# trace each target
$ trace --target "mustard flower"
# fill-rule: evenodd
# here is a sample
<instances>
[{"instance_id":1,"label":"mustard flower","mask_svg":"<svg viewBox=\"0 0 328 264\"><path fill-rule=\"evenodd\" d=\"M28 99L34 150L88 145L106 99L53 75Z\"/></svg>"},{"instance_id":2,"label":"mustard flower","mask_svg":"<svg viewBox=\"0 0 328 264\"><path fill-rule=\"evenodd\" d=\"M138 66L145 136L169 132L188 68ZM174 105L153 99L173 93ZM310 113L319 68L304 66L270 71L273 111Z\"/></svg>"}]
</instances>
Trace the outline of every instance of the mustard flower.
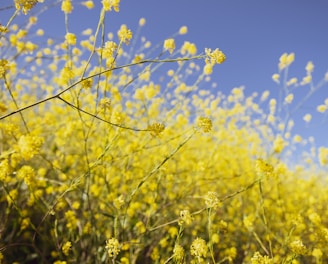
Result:
<instances>
[{"instance_id":1,"label":"mustard flower","mask_svg":"<svg viewBox=\"0 0 328 264\"><path fill-rule=\"evenodd\" d=\"M188 30L187 26L182 26L179 30L179 34L182 35L187 34Z\"/></svg>"},{"instance_id":2,"label":"mustard flower","mask_svg":"<svg viewBox=\"0 0 328 264\"><path fill-rule=\"evenodd\" d=\"M314 64L310 61L309 61L306 66L305 68L308 75L309 75L313 72L314 68Z\"/></svg>"},{"instance_id":3,"label":"mustard flower","mask_svg":"<svg viewBox=\"0 0 328 264\"><path fill-rule=\"evenodd\" d=\"M95 8L94 7L94 2L90 0L87 1L83 2L82 1L82 5L83 5L89 9Z\"/></svg>"},{"instance_id":4,"label":"mustard flower","mask_svg":"<svg viewBox=\"0 0 328 264\"><path fill-rule=\"evenodd\" d=\"M205 75L211 75L213 71L213 65L211 64L205 64L203 71Z\"/></svg>"},{"instance_id":5,"label":"mustard flower","mask_svg":"<svg viewBox=\"0 0 328 264\"><path fill-rule=\"evenodd\" d=\"M200 238L196 238L192 243L190 249L191 255L196 257L199 258L206 257L208 250L208 248L204 239Z\"/></svg>"},{"instance_id":6,"label":"mustard flower","mask_svg":"<svg viewBox=\"0 0 328 264\"><path fill-rule=\"evenodd\" d=\"M169 51L170 54L172 54L175 48L175 40L172 38L168 39L167 38L164 42L164 49Z\"/></svg>"},{"instance_id":7,"label":"mustard flower","mask_svg":"<svg viewBox=\"0 0 328 264\"><path fill-rule=\"evenodd\" d=\"M212 123L211 119L210 119L206 117L199 117L197 121L197 124L198 128L202 129L204 133L210 132L212 129Z\"/></svg>"},{"instance_id":8,"label":"mustard flower","mask_svg":"<svg viewBox=\"0 0 328 264\"><path fill-rule=\"evenodd\" d=\"M72 0L63 0L61 7L61 10L66 14L68 14L72 12L73 8L71 1Z\"/></svg>"},{"instance_id":9,"label":"mustard flower","mask_svg":"<svg viewBox=\"0 0 328 264\"><path fill-rule=\"evenodd\" d=\"M39 152L39 150L42 145L44 141L43 138L35 136L28 135L24 135L20 137L18 141L18 148L19 152L23 158L23 159L28 160L34 157L34 155L38 154Z\"/></svg>"},{"instance_id":10,"label":"mustard flower","mask_svg":"<svg viewBox=\"0 0 328 264\"><path fill-rule=\"evenodd\" d=\"M118 37L120 41L126 43L124 44L128 45L132 37L132 31L129 29L127 27L124 23L123 25L121 25L120 29L117 34L118 34Z\"/></svg>"},{"instance_id":11,"label":"mustard flower","mask_svg":"<svg viewBox=\"0 0 328 264\"><path fill-rule=\"evenodd\" d=\"M322 104L318 106L317 107L317 111L321 113L324 113L327 109L327 105Z\"/></svg>"},{"instance_id":12,"label":"mustard flower","mask_svg":"<svg viewBox=\"0 0 328 264\"><path fill-rule=\"evenodd\" d=\"M255 253L251 259L251 264L272 264L274 263L272 258L270 258L267 256L262 256L259 252L255 252Z\"/></svg>"},{"instance_id":13,"label":"mustard flower","mask_svg":"<svg viewBox=\"0 0 328 264\"><path fill-rule=\"evenodd\" d=\"M278 135L274 141L273 144L273 149L275 153L281 153L287 144L284 140L281 135Z\"/></svg>"},{"instance_id":14,"label":"mustard flower","mask_svg":"<svg viewBox=\"0 0 328 264\"><path fill-rule=\"evenodd\" d=\"M294 98L294 95L292 94L288 94L285 98L284 100L286 104L291 104Z\"/></svg>"},{"instance_id":15,"label":"mustard flower","mask_svg":"<svg viewBox=\"0 0 328 264\"><path fill-rule=\"evenodd\" d=\"M295 55L294 53L290 53L290 54L285 53L280 57L279 62L279 69L282 70L289 66L294 60L295 59Z\"/></svg>"},{"instance_id":16,"label":"mustard flower","mask_svg":"<svg viewBox=\"0 0 328 264\"><path fill-rule=\"evenodd\" d=\"M5 75L9 69L9 64L7 60L5 59L1 59L0 62L0 80L2 77L3 79Z\"/></svg>"},{"instance_id":17,"label":"mustard flower","mask_svg":"<svg viewBox=\"0 0 328 264\"><path fill-rule=\"evenodd\" d=\"M273 175L274 171L274 167L270 164L265 162L265 161L261 159L257 159L256 162L255 169L256 167L256 172L260 175L264 175L269 176Z\"/></svg>"},{"instance_id":18,"label":"mustard flower","mask_svg":"<svg viewBox=\"0 0 328 264\"><path fill-rule=\"evenodd\" d=\"M69 255L69 251L70 251L72 247L72 243L69 241L67 241L62 247L62 251L65 256L68 256Z\"/></svg>"},{"instance_id":19,"label":"mustard flower","mask_svg":"<svg viewBox=\"0 0 328 264\"><path fill-rule=\"evenodd\" d=\"M218 206L220 202L218 196L219 195L215 192L208 192L206 196L205 197L205 203L208 208L214 208L218 207Z\"/></svg>"},{"instance_id":20,"label":"mustard flower","mask_svg":"<svg viewBox=\"0 0 328 264\"><path fill-rule=\"evenodd\" d=\"M322 147L321 148L320 146L318 155L319 161L321 166L324 166L328 164L328 148Z\"/></svg>"},{"instance_id":21,"label":"mustard flower","mask_svg":"<svg viewBox=\"0 0 328 264\"><path fill-rule=\"evenodd\" d=\"M312 80L312 76L310 75L306 75L308 76L303 77L302 82L299 84L304 85L309 84Z\"/></svg>"},{"instance_id":22,"label":"mustard flower","mask_svg":"<svg viewBox=\"0 0 328 264\"><path fill-rule=\"evenodd\" d=\"M289 247L293 253L297 254L298 255L305 255L307 252L307 250L305 246L301 240L298 239L293 241L289 244Z\"/></svg>"},{"instance_id":23,"label":"mustard flower","mask_svg":"<svg viewBox=\"0 0 328 264\"><path fill-rule=\"evenodd\" d=\"M190 214L189 210L184 210L180 211L180 217L178 223L180 226L185 225L190 225L192 223L193 219L192 215Z\"/></svg>"},{"instance_id":24,"label":"mustard flower","mask_svg":"<svg viewBox=\"0 0 328 264\"><path fill-rule=\"evenodd\" d=\"M157 137L158 136L164 131L165 127L166 126L162 123L154 123L150 125L149 124L148 129L153 137Z\"/></svg>"},{"instance_id":25,"label":"mustard flower","mask_svg":"<svg viewBox=\"0 0 328 264\"><path fill-rule=\"evenodd\" d=\"M27 12L35 6L38 2L38 0L15 0L15 7L17 10L21 10L22 8L23 13L26 14L27 14Z\"/></svg>"},{"instance_id":26,"label":"mustard flower","mask_svg":"<svg viewBox=\"0 0 328 264\"><path fill-rule=\"evenodd\" d=\"M65 38L68 44L71 45L76 45L76 35L73 33L67 33L65 36Z\"/></svg>"},{"instance_id":27,"label":"mustard flower","mask_svg":"<svg viewBox=\"0 0 328 264\"><path fill-rule=\"evenodd\" d=\"M116 238L111 238L107 240L106 241L106 245L105 247L109 256L110 257L115 258L120 252L121 246L119 242Z\"/></svg>"},{"instance_id":28,"label":"mustard flower","mask_svg":"<svg viewBox=\"0 0 328 264\"><path fill-rule=\"evenodd\" d=\"M312 117L312 115L311 114L307 114L303 116L303 120L308 123L309 122L311 121Z\"/></svg>"},{"instance_id":29,"label":"mustard flower","mask_svg":"<svg viewBox=\"0 0 328 264\"><path fill-rule=\"evenodd\" d=\"M173 251L173 257L176 263L183 263L184 255L184 249L181 245L177 244L175 244Z\"/></svg>"},{"instance_id":30,"label":"mustard flower","mask_svg":"<svg viewBox=\"0 0 328 264\"><path fill-rule=\"evenodd\" d=\"M146 21L146 19L144 18L140 18L139 21L139 26L141 27L145 25Z\"/></svg>"},{"instance_id":31,"label":"mustard flower","mask_svg":"<svg viewBox=\"0 0 328 264\"><path fill-rule=\"evenodd\" d=\"M224 53L220 50L218 48L213 51L211 49L207 48L205 50L205 56L206 54L205 60L206 64L210 64L214 65L215 64L219 64L223 63L226 59L226 57Z\"/></svg>"},{"instance_id":32,"label":"mustard flower","mask_svg":"<svg viewBox=\"0 0 328 264\"><path fill-rule=\"evenodd\" d=\"M117 44L113 41L107 41L105 44L105 45L102 50L102 55L106 58L108 58L113 57L114 54L117 49Z\"/></svg>"},{"instance_id":33,"label":"mustard flower","mask_svg":"<svg viewBox=\"0 0 328 264\"><path fill-rule=\"evenodd\" d=\"M113 7L113 9L116 11L114 12L119 12L119 8L120 0L102 0L103 7L105 11L111 11Z\"/></svg>"}]
</instances>

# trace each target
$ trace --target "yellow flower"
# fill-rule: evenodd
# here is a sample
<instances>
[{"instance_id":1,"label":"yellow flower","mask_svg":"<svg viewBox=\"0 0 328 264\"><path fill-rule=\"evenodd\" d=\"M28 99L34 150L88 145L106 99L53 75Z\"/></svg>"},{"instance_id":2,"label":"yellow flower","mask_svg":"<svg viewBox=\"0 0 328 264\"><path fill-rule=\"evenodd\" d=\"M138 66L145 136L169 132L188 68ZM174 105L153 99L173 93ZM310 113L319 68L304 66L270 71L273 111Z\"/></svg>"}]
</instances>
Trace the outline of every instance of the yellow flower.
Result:
<instances>
[{"instance_id":1,"label":"yellow flower","mask_svg":"<svg viewBox=\"0 0 328 264\"><path fill-rule=\"evenodd\" d=\"M309 75L313 72L314 68L314 64L310 61L309 61L306 66L305 68L307 72L308 76Z\"/></svg>"},{"instance_id":2,"label":"yellow flower","mask_svg":"<svg viewBox=\"0 0 328 264\"><path fill-rule=\"evenodd\" d=\"M327 105L322 105L324 104L317 106L317 111L321 113L324 113L327 109Z\"/></svg>"},{"instance_id":3,"label":"yellow flower","mask_svg":"<svg viewBox=\"0 0 328 264\"><path fill-rule=\"evenodd\" d=\"M107 240L106 241L106 245L105 247L109 256L114 258L119 254L121 246L119 242L116 238L111 238Z\"/></svg>"},{"instance_id":4,"label":"yellow flower","mask_svg":"<svg viewBox=\"0 0 328 264\"><path fill-rule=\"evenodd\" d=\"M190 225L192 223L193 219L192 215L190 214L189 210L184 210L180 211L180 217L178 223L180 226L185 225Z\"/></svg>"},{"instance_id":5,"label":"yellow flower","mask_svg":"<svg viewBox=\"0 0 328 264\"><path fill-rule=\"evenodd\" d=\"M290 248L293 253L300 255L305 255L307 253L307 249L306 248L302 242L302 241L298 239L299 240L292 241L289 245Z\"/></svg>"},{"instance_id":6,"label":"yellow flower","mask_svg":"<svg viewBox=\"0 0 328 264\"><path fill-rule=\"evenodd\" d=\"M187 26L182 26L179 30L179 34L182 35L186 34L188 31L188 30Z\"/></svg>"},{"instance_id":7,"label":"yellow flower","mask_svg":"<svg viewBox=\"0 0 328 264\"><path fill-rule=\"evenodd\" d=\"M72 12L73 8L71 1L72 0L63 0L61 7L61 10L66 14L68 14Z\"/></svg>"},{"instance_id":8,"label":"yellow flower","mask_svg":"<svg viewBox=\"0 0 328 264\"><path fill-rule=\"evenodd\" d=\"M177 244L175 244L173 251L173 257L176 263L183 263L184 255L184 249L181 245Z\"/></svg>"},{"instance_id":9,"label":"yellow flower","mask_svg":"<svg viewBox=\"0 0 328 264\"><path fill-rule=\"evenodd\" d=\"M306 75L308 76L303 77L301 84L301 85L305 85L310 83L312 80L312 76L310 75Z\"/></svg>"},{"instance_id":10,"label":"yellow flower","mask_svg":"<svg viewBox=\"0 0 328 264\"><path fill-rule=\"evenodd\" d=\"M145 25L146 21L146 19L144 18L140 18L139 23L140 28L141 27Z\"/></svg>"},{"instance_id":11,"label":"yellow flower","mask_svg":"<svg viewBox=\"0 0 328 264\"><path fill-rule=\"evenodd\" d=\"M154 123L150 125L149 124L148 129L153 137L159 136L164 130L165 129L165 125L162 123Z\"/></svg>"},{"instance_id":12,"label":"yellow flower","mask_svg":"<svg viewBox=\"0 0 328 264\"><path fill-rule=\"evenodd\" d=\"M303 116L303 120L308 123L309 122L311 121L312 117L312 115L311 114L307 114Z\"/></svg>"},{"instance_id":13,"label":"yellow flower","mask_svg":"<svg viewBox=\"0 0 328 264\"><path fill-rule=\"evenodd\" d=\"M206 117L202 117L198 118L197 124L198 128L202 129L204 133L210 132L212 129L212 123L211 119L210 119Z\"/></svg>"},{"instance_id":14,"label":"yellow flower","mask_svg":"<svg viewBox=\"0 0 328 264\"><path fill-rule=\"evenodd\" d=\"M6 73L9 69L10 68L9 65L8 61L5 59L1 59L0 62L0 80L2 77L3 79Z\"/></svg>"},{"instance_id":15,"label":"yellow flower","mask_svg":"<svg viewBox=\"0 0 328 264\"><path fill-rule=\"evenodd\" d=\"M328 164L328 148L322 147L320 147L319 150L318 156L320 164L322 165L320 166L324 166Z\"/></svg>"},{"instance_id":16,"label":"yellow flower","mask_svg":"<svg viewBox=\"0 0 328 264\"><path fill-rule=\"evenodd\" d=\"M35 6L38 2L38 0L15 0L15 7L17 10L21 10L22 9L24 14L28 14L26 13Z\"/></svg>"},{"instance_id":17,"label":"yellow flower","mask_svg":"<svg viewBox=\"0 0 328 264\"><path fill-rule=\"evenodd\" d=\"M103 7L105 11L111 11L112 7L115 11L115 12L119 12L119 8L120 0L102 0Z\"/></svg>"},{"instance_id":18,"label":"yellow flower","mask_svg":"<svg viewBox=\"0 0 328 264\"><path fill-rule=\"evenodd\" d=\"M72 243L69 241L67 241L62 247L62 251L65 256L68 256L69 254L70 249L71 251Z\"/></svg>"},{"instance_id":19,"label":"yellow flower","mask_svg":"<svg viewBox=\"0 0 328 264\"><path fill-rule=\"evenodd\" d=\"M273 74L272 77L272 78L275 82L279 83L279 81L280 75L276 73L277 74Z\"/></svg>"},{"instance_id":20,"label":"yellow flower","mask_svg":"<svg viewBox=\"0 0 328 264\"><path fill-rule=\"evenodd\" d=\"M208 208L214 208L218 207L218 206L220 202L218 196L216 192L211 192L209 191L205 197L205 203Z\"/></svg>"},{"instance_id":21,"label":"yellow flower","mask_svg":"<svg viewBox=\"0 0 328 264\"><path fill-rule=\"evenodd\" d=\"M89 0L89 1L82 2L82 6L83 5L89 9L90 9L94 8L94 4L93 1Z\"/></svg>"},{"instance_id":22,"label":"yellow flower","mask_svg":"<svg viewBox=\"0 0 328 264\"><path fill-rule=\"evenodd\" d=\"M203 71L205 75L209 75L212 74L213 70L213 65L211 64L205 64Z\"/></svg>"},{"instance_id":23,"label":"yellow flower","mask_svg":"<svg viewBox=\"0 0 328 264\"><path fill-rule=\"evenodd\" d=\"M211 49L207 48L205 50L206 57L205 60L206 64L210 64L214 65L215 64L219 64L223 63L226 59L226 57L224 53L220 50L218 48L213 51Z\"/></svg>"},{"instance_id":24,"label":"yellow flower","mask_svg":"<svg viewBox=\"0 0 328 264\"><path fill-rule=\"evenodd\" d=\"M295 54L293 53L289 53L291 54L284 53L280 58L279 65L279 69L282 70L287 67L293 62L295 58Z\"/></svg>"},{"instance_id":25,"label":"yellow flower","mask_svg":"<svg viewBox=\"0 0 328 264\"><path fill-rule=\"evenodd\" d=\"M208 248L205 241L201 238L196 238L192 243L190 249L191 255L199 258L206 257L208 249Z\"/></svg>"},{"instance_id":26,"label":"yellow flower","mask_svg":"<svg viewBox=\"0 0 328 264\"><path fill-rule=\"evenodd\" d=\"M122 26L121 24L120 30L118 32L118 37L120 41L126 43L124 44L128 45L130 40L131 40L132 36L132 31L128 29L126 25L124 23Z\"/></svg>"},{"instance_id":27,"label":"yellow flower","mask_svg":"<svg viewBox=\"0 0 328 264\"><path fill-rule=\"evenodd\" d=\"M164 42L164 49L169 51L170 54L172 54L175 48L175 40L172 38L168 39L167 38Z\"/></svg>"},{"instance_id":28,"label":"yellow flower","mask_svg":"<svg viewBox=\"0 0 328 264\"><path fill-rule=\"evenodd\" d=\"M293 100L294 96L293 94L288 94L285 98L284 100L286 104L291 104Z\"/></svg>"},{"instance_id":29,"label":"yellow flower","mask_svg":"<svg viewBox=\"0 0 328 264\"><path fill-rule=\"evenodd\" d=\"M65 38L68 44L71 45L76 45L76 37L74 33L67 33L65 36Z\"/></svg>"}]
</instances>

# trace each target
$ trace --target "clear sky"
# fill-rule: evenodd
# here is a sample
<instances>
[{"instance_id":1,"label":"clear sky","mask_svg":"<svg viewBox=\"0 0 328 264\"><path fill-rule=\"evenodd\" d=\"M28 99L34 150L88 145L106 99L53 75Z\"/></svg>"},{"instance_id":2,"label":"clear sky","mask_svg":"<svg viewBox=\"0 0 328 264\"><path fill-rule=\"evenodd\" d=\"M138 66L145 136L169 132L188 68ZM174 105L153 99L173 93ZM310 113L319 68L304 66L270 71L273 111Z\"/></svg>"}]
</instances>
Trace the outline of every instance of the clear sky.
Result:
<instances>
[{"instance_id":1,"label":"clear sky","mask_svg":"<svg viewBox=\"0 0 328 264\"><path fill-rule=\"evenodd\" d=\"M146 18L146 25L142 30L142 34L153 43L161 42L179 30L180 26L188 25L188 34L179 38L195 43L201 52L205 47L214 48L220 48L227 56L227 61L223 64L216 67L213 78L218 84L217 89L227 93L234 87L245 86L245 93L250 94L255 91L261 92L267 89L273 94L277 93L278 85L271 80L272 74L277 72L279 57L285 52L295 52L295 60L290 71L290 76L301 78L305 76L305 64L311 60L315 66L313 77L314 83L322 79L328 68L328 0L206 0L202 1L190 0L121 0L120 13L111 12L107 18L108 31L116 32L121 24L125 24L134 31L138 27L138 22L141 17ZM100 9L100 0L95 0L96 8L90 12L84 7L78 7L79 0L73 0L75 7L75 14L70 21L71 32L78 32L88 27L95 28ZM327 115L316 113L308 127L303 121L294 129L305 136L313 135L320 143L328 146L328 120ZM55 36L62 36L65 31L64 18L60 5L40 16L40 22L45 24L45 30ZM315 113L316 106L328 98L328 84L315 94L299 111L296 120L301 120L304 113ZM307 92L305 87L299 87L298 96L302 97Z\"/></svg>"}]
</instances>

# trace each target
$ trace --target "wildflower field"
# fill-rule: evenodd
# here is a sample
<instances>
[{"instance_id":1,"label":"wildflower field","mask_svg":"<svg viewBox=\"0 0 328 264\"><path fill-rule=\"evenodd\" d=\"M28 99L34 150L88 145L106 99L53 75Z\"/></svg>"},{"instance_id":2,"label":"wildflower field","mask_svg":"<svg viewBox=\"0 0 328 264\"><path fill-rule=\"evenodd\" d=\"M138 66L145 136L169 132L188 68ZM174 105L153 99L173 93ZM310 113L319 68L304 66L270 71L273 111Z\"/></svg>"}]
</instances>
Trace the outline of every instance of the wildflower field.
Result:
<instances>
[{"instance_id":1,"label":"wildflower field","mask_svg":"<svg viewBox=\"0 0 328 264\"><path fill-rule=\"evenodd\" d=\"M139 34L147 21L142 17L135 33L123 21L120 28L105 28L105 18L119 11L120 0L102 0L98 23L95 28L87 28L82 32L70 32L70 19L80 14L73 12L77 4L86 9L94 9L95 1L62 0L58 1L15 0L10 2L12 15L6 24L0 25L1 38L0 49L0 263L238 263L264 264L275 263L328 263L328 199L327 182L328 147L307 147L300 160L293 158L294 153L314 141L293 133L293 121L288 110L294 99L294 89L299 86L308 87L310 95L328 83L328 72L320 81L312 80L314 65L311 61L305 65L306 76L288 76L288 69L292 66L295 54L287 52L277 59L278 66L273 78L281 90L281 99L272 97L269 91L248 95L243 87L232 88L228 95L211 88L211 74L218 74L226 59L225 53L218 48L197 49L197 43L188 42L185 38L188 28L184 25L170 38L154 44ZM66 34L60 39L52 39L38 21L38 12L51 12L54 4L60 5L65 18ZM323 114L328 108L328 99L317 107L317 114ZM309 122L312 115L306 114L303 122ZM183 40L183 45L178 46L176 39Z\"/></svg>"}]
</instances>

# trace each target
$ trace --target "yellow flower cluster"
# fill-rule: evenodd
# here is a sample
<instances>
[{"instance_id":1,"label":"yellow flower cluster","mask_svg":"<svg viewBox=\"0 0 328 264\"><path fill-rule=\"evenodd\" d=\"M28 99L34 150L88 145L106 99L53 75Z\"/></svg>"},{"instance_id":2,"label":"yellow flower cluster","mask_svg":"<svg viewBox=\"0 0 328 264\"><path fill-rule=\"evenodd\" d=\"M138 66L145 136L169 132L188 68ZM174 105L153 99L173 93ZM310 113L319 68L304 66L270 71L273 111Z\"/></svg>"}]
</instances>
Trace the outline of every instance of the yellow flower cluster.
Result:
<instances>
[{"instance_id":1,"label":"yellow flower cluster","mask_svg":"<svg viewBox=\"0 0 328 264\"><path fill-rule=\"evenodd\" d=\"M33 8L38 2L38 0L15 0L15 8L18 10L22 10L24 14L27 14L29 10Z\"/></svg>"},{"instance_id":2,"label":"yellow flower cluster","mask_svg":"<svg viewBox=\"0 0 328 264\"><path fill-rule=\"evenodd\" d=\"M52 263L89 263L109 261L120 263L145 262L208 263L278 263L290 260L312 264L327 262L328 236L326 203L328 198L325 170L328 163L328 152L325 146L316 146L314 139L293 133L293 121L290 116L280 116L298 103L297 86L301 84L296 77L288 78L284 75L294 58L291 54L283 55L279 61L280 69L272 78L282 85L284 97L276 99L268 92L248 94L243 87L232 88L227 94L206 88L217 86L207 75L212 74L214 65L222 63L227 59L222 51L206 49L204 54L197 55L196 45L186 40L177 53L184 58L170 58L176 49L173 37L164 41L164 46L154 45L144 36L133 49L124 47L132 38L132 32L125 26L120 27L117 42L112 32L100 37L99 30L88 28L80 32L67 31L64 42L59 43L54 39L44 37L51 35L47 28L39 27L37 17L23 17L27 23L10 24L1 42L1 50L6 50L0 61L0 74L4 88L0 100L0 173L1 237L4 243L0 258L3 263L23 262L32 256L34 262L43 262L45 257ZM119 1L103 0L99 28L110 10L119 11ZM61 5L68 28L72 29L67 14L73 17L73 1L63 0ZM310 61L306 66L306 81L316 91L312 77L315 65ZM311 149L297 162L293 150L310 145ZM94 1L81 1L82 8L98 8ZM328 100L324 100L317 110L323 113L328 109ZM318 113L304 114L304 121L309 122ZM181 27L175 36L188 33L187 27ZM206 63L204 67L193 58L204 58ZM145 19L140 19L138 31L145 25ZM166 61L177 61L164 68ZM160 54L165 60L155 59Z\"/></svg>"}]
</instances>

